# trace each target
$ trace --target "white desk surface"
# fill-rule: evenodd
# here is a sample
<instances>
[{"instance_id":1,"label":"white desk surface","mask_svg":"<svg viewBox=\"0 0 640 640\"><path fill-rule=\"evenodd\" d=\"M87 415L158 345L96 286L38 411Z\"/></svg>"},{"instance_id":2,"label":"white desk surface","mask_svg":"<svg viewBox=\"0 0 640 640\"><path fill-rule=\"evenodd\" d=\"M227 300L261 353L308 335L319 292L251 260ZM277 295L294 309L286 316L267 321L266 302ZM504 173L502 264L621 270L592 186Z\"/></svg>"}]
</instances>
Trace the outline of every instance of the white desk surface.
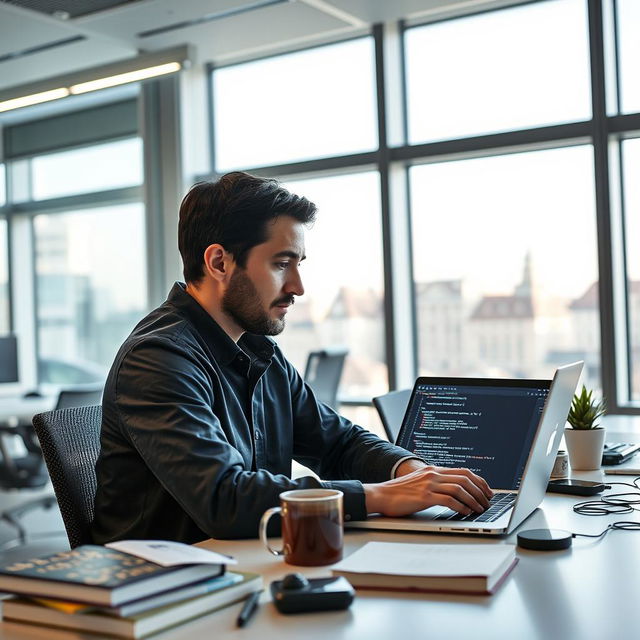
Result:
<instances>
[{"instance_id":1,"label":"white desk surface","mask_svg":"<svg viewBox=\"0 0 640 640\"><path fill-rule=\"evenodd\" d=\"M0 397L0 422L5 422L13 418L17 418L21 421L31 422L32 417L36 414L52 410L56 403L57 395L41 395L43 396L26 398L24 396Z\"/></svg>"},{"instance_id":2,"label":"white desk surface","mask_svg":"<svg viewBox=\"0 0 640 640\"><path fill-rule=\"evenodd\" d=\"M241 639L280 640L384 640L427 638L431 640L482 639L599 640L637 638L639 634L640 588L640 531L612 531L602 540L575 539L570 550L552 552L516 551L520 561L498 592L492 596L392 593L359 591L351 609L344 611L283 616L271 604L268 590L269 582L297 569L308 576L329 576L329 568L292 568L263 549L259 540L207 541L201 545L235 556L239 561L238 569L260 573L264 578L265 588L258 611L245 629L237 629L234 623L241 605L235 605L154 636L159 640ZM548 493L541 507L520 528L548 527L586 533L598 533L615 520L640 520L637 514L617 516L587 517L575 515L570 507L584 498ZM369 540L418 542L433 544L453 543L500 544L515 542L515 534L505 539L490 539L466 536L346 531L345 552L350 553ZM0 629L1 640L24 640L97 637L2 622ZM591 472L580 477L599 480L602 472ZM628 479L608 477L607 481Z\"/></svg>"},{"instance_id":3,"label":"white desk surface","mask_svg":"<svg viewBox=\"0 0 640 640\"><path fill-rule=\"evenodd\" d=\"M270 604L269 583L295 570L311 577L330 576L329 568L293 568L268 553L257 540L224 541L210 540L201 545L234 556L239 560L238 570L257 572L263 576L265 589L259 610L244 629L236 629L235 622L241 605L237 604L153 636L154 640L247 639L272 640L397 640L403 639L455 640L459 639L516 640L623 640L640 637L640 531L611 531L601 540L577 538L570 549L556 552L537 552L517 549L519 563L497 593L492 596L393 593L359 591L351 608L345 611L283 616ZM585 517L572 513L572 505L588 498L547 493L541 507L518 529L555 528L584 533L599 533L611 522L623 520L640 521L638 513L611 516ZM432 535L366 531L347 531L345 535L345 556L369 540L419 542L427 544L473 543L477 545L515 543L515 534L503 539L458 535ZM71 638L91 640L99 636L0 622L0 640L54 640ZM608 483L630 481L628 476L605 476L599 471L571 475ZM614 485L611 492L625 489Z\"/></svg>"}]
</instances>

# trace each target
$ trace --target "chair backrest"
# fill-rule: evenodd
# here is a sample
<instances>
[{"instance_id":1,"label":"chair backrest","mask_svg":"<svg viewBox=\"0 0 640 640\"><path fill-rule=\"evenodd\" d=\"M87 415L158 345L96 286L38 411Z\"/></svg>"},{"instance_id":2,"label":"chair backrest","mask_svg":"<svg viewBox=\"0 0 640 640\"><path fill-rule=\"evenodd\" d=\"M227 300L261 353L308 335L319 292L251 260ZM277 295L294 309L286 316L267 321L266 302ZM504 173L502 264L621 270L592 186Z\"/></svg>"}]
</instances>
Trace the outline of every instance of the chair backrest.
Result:
<instances>
[{"instance_id":1,"label":"chair backrest","mask_svg":"<svg viewBox=\"0 0 640 640\"><path fill-rule=\"evenodd\" d=\"M345 360L348 350L343 348L329 348L322 350L309 352L304 377L305 382L312 388L318 400L334 408L337 406L337 394Z\"/></svg>"},{"instance_id":2,"label":"chair backrest","mask_svg":"<svg viewBox=\"0 0 640 640\"><path fill-rule=\"evenodd\" d=\"M98 387L83 389L62 389L59 393L55 408L56 410L74 407L89 406L100 404L102 399L103 387Z\"/></svg>"},{"instance_id":3,"label":"chair backrest","mask_svg":"<svg viewBox=\"0 0 640 640\"><path fill-rule=\"evenodd\" d=\"M373 398L373 403L377 410L388 438L390 442L395 443L408 405L411 394L411 389L404 389L391 392L387 394Z\"/></svg>"},{"instance_id":4,"label":"chair backrest","mask_svg":"<svg viewBox=\"0 0 640 640\"><path fill-rule=\"evenodd\" d=\"M40 441L43 456L49 472L65 526L71 549L90 541L90 527L94 514L94 499L96 491L96 481L95 466L100 448L100 432L102 413L101 406L86 406L52 411L35 415L33 419L33 425Z\"/></svg>"}]
</instances>

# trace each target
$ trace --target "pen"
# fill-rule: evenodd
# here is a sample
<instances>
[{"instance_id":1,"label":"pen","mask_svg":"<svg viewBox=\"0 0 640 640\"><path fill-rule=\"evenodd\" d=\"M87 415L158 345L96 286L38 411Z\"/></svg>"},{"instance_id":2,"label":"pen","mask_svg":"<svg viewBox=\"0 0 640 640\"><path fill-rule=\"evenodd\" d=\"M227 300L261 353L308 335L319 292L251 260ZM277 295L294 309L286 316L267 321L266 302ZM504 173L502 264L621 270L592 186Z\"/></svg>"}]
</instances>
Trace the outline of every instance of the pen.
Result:
<instances>
[{"instance_id":1,"label":"pen","mask_svg":"<svg viewBox=\"0 0 640 640\"><path fill-rule=\"evenodd\" d=\"M244 603L237 620L237 627L244 627L247 623L257 608L261 591L252 592Z\"/></svg>"}]
</instances>

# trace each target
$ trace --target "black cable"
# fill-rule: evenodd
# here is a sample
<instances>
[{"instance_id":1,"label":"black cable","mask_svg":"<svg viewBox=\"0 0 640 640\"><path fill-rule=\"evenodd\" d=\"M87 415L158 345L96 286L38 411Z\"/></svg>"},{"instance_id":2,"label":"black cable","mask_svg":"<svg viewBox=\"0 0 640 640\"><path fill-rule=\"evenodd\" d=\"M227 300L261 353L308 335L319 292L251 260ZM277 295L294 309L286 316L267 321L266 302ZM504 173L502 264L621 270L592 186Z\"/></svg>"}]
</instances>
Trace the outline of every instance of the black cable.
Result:
<instances>
[{"instance_id":1,"label":"black cable","mask_svg":"<svg viewBox=\"0 0 640 640\"><path fill-rule=\"evenodd\" d=\"M640 507L634 505L640 505L640 475L631 482L612 482L605 488L610 489L612 485L621 485L633 488L635 492L622 492L603 496L599 499L580 502L573 505L573 511L579 515L596 516L631 513L640 511ZM572 538L581 537L602 538L611 530L619 530L640 531L640 522L630 521L619 521L609 524L600 534L584 534L571 532Z\"/></svg>"}]
</instances>

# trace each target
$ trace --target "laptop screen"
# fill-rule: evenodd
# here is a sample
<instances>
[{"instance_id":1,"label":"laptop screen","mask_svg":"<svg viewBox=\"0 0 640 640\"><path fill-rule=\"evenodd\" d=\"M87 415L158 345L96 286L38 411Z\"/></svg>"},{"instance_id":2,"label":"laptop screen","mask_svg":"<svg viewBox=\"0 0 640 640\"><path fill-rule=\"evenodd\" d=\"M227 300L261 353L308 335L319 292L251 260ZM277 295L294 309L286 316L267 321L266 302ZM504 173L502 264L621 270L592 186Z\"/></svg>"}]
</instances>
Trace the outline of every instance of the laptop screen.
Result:
<instances>
[{"instance_id":1,"label":"laptop screen","mask_svg":"<svg viewBox=\"0 0 640 640\"><path fill-rule=\"evenodd\" d=\"M551 382L540 380L468 379L453 378L419 378L415 385L396 444L418 455L430 464L446 467L466 467L484 478L493 489L515 490L519 488L522 476L549 390Z\"/></svg>"}]
</instances>

